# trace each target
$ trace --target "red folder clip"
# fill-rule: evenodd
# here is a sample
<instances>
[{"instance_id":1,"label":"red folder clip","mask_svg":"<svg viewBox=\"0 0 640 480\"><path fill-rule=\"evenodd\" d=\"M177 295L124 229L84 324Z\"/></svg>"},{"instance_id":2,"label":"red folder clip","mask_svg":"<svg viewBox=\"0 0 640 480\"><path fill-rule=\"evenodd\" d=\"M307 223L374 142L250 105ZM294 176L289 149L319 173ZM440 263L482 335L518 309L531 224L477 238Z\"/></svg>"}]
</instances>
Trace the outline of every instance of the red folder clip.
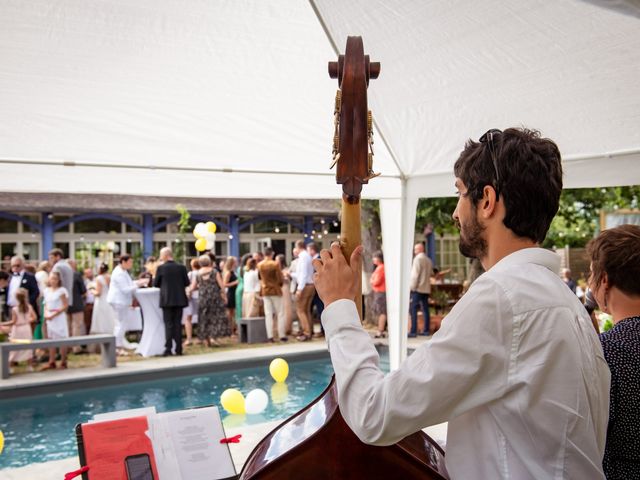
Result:
<instances>
[{"instance_id":1,"label":"red folder clip","mask_svg":"<svg viewBox=\"0 0 640 480\"><path fill-rule=\"evenodd\" d=\"M70 480L88 471L89 470L89 466L84 466L79 469L78 470L66 473L64 477L64 480Z\"/></svg>"},{"instance_id":2,"label":"red folder clip","mask_svg":"<svg viewBox=\"0 0 640 480\"><path fill-rule=\"evenodd\" d=\"M234 436L233 437L223 438L220 441L221 444L227 443L239 443L242 435L240 434Z\"/></svg>"}]
</instances>

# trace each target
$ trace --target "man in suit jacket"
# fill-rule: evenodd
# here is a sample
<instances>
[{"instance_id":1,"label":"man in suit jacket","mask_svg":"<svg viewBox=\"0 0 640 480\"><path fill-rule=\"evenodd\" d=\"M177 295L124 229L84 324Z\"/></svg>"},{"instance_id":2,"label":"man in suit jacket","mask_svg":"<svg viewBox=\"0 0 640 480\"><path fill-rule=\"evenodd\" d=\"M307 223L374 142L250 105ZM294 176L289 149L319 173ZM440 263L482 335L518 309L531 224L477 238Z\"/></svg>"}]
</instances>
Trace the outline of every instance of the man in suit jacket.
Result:
<instances>
[{"instance_id":1,"label":"man in suit jacket","mask_svg":"<svg viewBox=\"0 0 640 480\"><path fill-rule=\"evenodd\" d=\"M157 269L153 285L160 288L160 306L163 311L163 318L165 325L165 334L166 338L165 349L163 356L171 356L172 342L175 341L175 351L176 355L182 355L182 338L181 323L183 308L188 305L188 301L186 293L186 288L190 283L185 266L177 263L173 260L171 248L165 247L160 252L160 260L162 263Z\"/></svg>"},{"instance_id":2,"label":"man in suit jacket","mask_svg":"<svg viewBox=\"0 0 640 480\"><path fill-rule=\"evenodd\" d=\"M35 312L39 312L37 301L39 294L39 287L34 275L24 269L24 259L19 256L12 257L10 262L11 268L11 276L7 293L7 306L10 308L17 305L16 293L19 288L25 288L29 294L29 302L33 307Z\"/></svg>"}]
</instances>

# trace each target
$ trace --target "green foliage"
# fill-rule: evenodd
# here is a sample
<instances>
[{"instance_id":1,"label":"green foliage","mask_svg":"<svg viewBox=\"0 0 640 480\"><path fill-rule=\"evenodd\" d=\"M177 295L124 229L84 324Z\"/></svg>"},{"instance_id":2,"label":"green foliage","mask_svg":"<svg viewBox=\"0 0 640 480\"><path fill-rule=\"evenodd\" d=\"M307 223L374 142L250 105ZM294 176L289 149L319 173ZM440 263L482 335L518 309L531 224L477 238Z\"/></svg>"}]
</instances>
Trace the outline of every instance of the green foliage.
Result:
<instances>
[{"instance_id":1,"label":"green foliage","mask_svg":"<svg viewBox=\"0 0 640 480\"><path fill-rule=\"evenodd\" d=\"M422 232L425 225L431 223L433 227L434 232L439 235L450 234L457 234L458 231L453 221L452 216L457 203L457 197L446 197L442 198L421 198L418 203L416 217L416 232Z\"/></svg>"},{"instance_id":2,"label":"green foliage","mask_svg":"<svg viewBox=\"0 0 640 480\"><path fill-rule=\"evenodd\" d=\"M640 198L640 186L628 186L624 187L593 188L585 189L564 189L561 195L559 211L552 223L546 239L543 245L545 247L584 247L588 241L598 234L600 223L600 210L613 211L619 209L633 209L638 208L638 202Z\"/></svg>"},{"instance_id":3,"label":"green foliage","mask_svg":"<svg viewBox=\"0 0 640 480\"><path fill-rule=\"evenodd\" d=\"M599 232L600 210L611 211L621 209L638 209L640 200L640 186L595 188L583 189L564 189L561 195L559 210L553 221L543 247L582 247ZM429 223L433 224L434 230L438 235L459 233L451 217L457 202L457 197L447 197L445 198L421 198L418 204L416 219L416 231L421 232L425 225Z\"/></svg>"},{"instance_id":4,"label":"green foliage","mask_svg":"<svg viewBox=\"0 0 640 480\"><path fill-rule=\"evenodd\" d=\"M606 320L605 319L602 330L603 333L608 331L612 329L614 325L611 319L610 318Z\"/></svg>"},{"instance_id":5,"label":"green foliage","mask_svg":"<svg viewBox=\"0 0 640 480\"><path fill-rule=\"evenodd\" d=\"M183 205L179 204L175 206L177 211L180 215L180 218L177 223L178 229L176 245L173 250L174 258L179 259L184 265L186 261L185 235L191 230L190 221L190 214L186 208Z\"/></svg>"}]
</instances>

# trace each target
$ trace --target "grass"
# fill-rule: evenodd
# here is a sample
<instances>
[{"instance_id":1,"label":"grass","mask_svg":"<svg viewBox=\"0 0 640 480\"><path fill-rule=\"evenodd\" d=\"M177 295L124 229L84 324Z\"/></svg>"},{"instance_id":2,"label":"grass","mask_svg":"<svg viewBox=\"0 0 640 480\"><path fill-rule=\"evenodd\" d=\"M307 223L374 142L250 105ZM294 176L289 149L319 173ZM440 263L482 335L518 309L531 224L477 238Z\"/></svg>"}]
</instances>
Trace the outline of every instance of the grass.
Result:
<instances>
[{"instance_id":1,"label":"grass","mask_svg":"<svg viewBox=\"0 0 640 480\"><path fill-rule=\"evenodd\" d=\"M208 347L204 345L195 343L189 346L183 347L183 352L187 355L198 355L207 354L224 351L251 349L275 345L271 343L256 343L252 344L244 343L240 343L237 338L226 337L219 339L221 346L212 347ZM96 367L100 365L101 357L99 353L80 354L70 353L67 360L68 368L73 369L92 367ZM131 354L117 357L117 363L137 362L144 361L154 357L142 357L131 352ZM13 374L29 373L29 368L27 362L21 362L16 366L11 367ZM38 370L47 364L43 362L34 368ZM289 341L295 342L295 337L289 337ZM312 340L315 341L324 341L324 338ZM130 342L137 339L129 338Z\"/></svg>"}]
</instances>

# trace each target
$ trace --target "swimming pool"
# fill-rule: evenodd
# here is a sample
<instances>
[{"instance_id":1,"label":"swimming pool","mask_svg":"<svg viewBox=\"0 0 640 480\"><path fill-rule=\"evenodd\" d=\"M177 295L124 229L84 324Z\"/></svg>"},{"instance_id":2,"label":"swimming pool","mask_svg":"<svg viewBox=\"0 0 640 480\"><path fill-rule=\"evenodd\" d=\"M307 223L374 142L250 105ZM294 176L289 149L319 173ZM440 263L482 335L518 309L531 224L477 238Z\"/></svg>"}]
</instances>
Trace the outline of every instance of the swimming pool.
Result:
<instances>
[{"instance_id":1,"label":"swimming pool","mask_svg":"<svg viewBox=\"0 0 640 480\"><path fill-rule=\"evenodd\" d=\"M288 418L320 394L327 385L333 372L330 360L326 359L290 362L290 372L285 385L275 383L268 373L268 361L261 367L240 369L203 375L194 375L101 388L95 388L56 394L0 401L0 428L5 436L5 447L0 457L0 469L56 460L77 455L74 428L75 424L85 422L98 413L149 406L155 406L159 412L212 404L219 405L220 394L227 388L238 388L245 396L252 389L261 388L270 395L269 405L263 414L240 416L227 414L221 411L226 426L238 426ZM381 367L388 372L388 357L383 355L381 359Z\"/></svg>"}]
</instances>

